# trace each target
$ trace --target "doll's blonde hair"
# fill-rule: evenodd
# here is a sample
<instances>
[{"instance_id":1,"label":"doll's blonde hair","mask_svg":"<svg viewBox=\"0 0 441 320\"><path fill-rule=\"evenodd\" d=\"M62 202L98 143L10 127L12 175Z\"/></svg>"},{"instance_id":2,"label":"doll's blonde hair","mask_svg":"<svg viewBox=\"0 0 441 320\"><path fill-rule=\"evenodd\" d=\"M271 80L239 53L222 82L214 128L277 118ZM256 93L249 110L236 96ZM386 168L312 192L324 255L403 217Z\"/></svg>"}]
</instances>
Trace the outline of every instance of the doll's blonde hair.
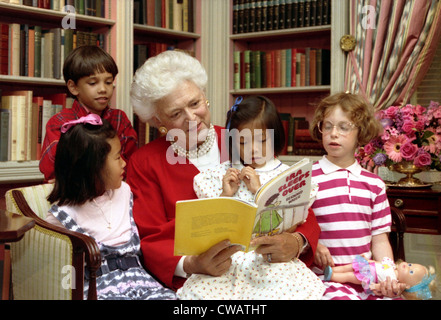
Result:
<instances>
[{"instance_id":1,"label":"doll's blonde hair","mask_svg":"<svg viewBox=\"0 0 441 320\"><path fill-rule=\"evenodd\" d=\"M434 276L432 280L428 285L428 287L432 295L432 297L434 296L437 290L437 278L435 269L433 266L429 266L428 265L427 270L428 271L427 276ZM410 300L420 300L422 299L417 296L419 292L409 292L403 291L402 295L405 299Z\"/></svg>"}]
</instances>

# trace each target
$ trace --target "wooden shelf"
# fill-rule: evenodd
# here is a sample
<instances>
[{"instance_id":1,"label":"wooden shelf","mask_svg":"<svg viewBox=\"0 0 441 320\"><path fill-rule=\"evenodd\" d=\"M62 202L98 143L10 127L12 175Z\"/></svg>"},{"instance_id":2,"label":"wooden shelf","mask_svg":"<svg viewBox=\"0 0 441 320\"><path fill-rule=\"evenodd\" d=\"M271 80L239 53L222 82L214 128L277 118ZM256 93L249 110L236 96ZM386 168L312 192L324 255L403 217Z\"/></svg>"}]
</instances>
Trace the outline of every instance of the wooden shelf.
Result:
<instances>
[{"instance_id":1,"label":"wooden shelf","mask_svg":"<svg viewBox=\"0 0 441 320\"><path fill-rule=\"evenodd\" d=\"M324 86L314 86L292 87L284 87L268 88L264 88L242 89L230 90L230 94L234 95L247 94L245 95L260 94L271 94L288 93L292 93L292 94L296 93L319 92L329 92L331 87L328 85Z\"/></svg>"},{"instance_id":2,"label":"wooden shelf","mask_svg":"<svg viewBox=\"0 0 441 320\"><path fill-rule=\"evenodd\" d=\"M66 85L65 81L60 79L44 78L37 77L17 76L4 75L0 75L0 83L8 83L6 84L14 83L26 85L31 85L52 86L58 86L65 87Z\"/></svg>"},{"instance_id":3,"label":"wooden shelf","mask_svg":"<svg viewBox=\"0 0 441 320\"><path fill-rule=\"evenodd\" d=\"M24 20L28 20L41 22L53 24L62 20L67 14L66 12L57 11L51 10L16 4L2 3L0 1L0 10L2 14L2 20L5 16L9 16L13 20L17 20L17 17ZM80 22L82 28L85 27L92 27L113 26L115 23L115 21L110 19L79 14L75 14L75 18L77 22Z\"/></svg>"},{"instance_id":4,"label":"wooden shelf","mask_svg":"<svg viewBox=\"0 0 441 320\"><path fill-rule=\"evenodd\" d=\"M195 33L189 32L180 31L169 29L151 26L138 24L134 24L134 30L136 35L146 36L153 37L164 37L172 39L180 40L193 39L199 39L200 35Z\"/></svg>"},{"instance_id":5,"label":"wooden shelf","mask_svg":"<svg viewBox=\"0 0 441 320\"><path fill-rule=\"evenodd\" d=\"M10 161L6 162L0 162L0 183L26 182L33 181L43 181L44 177L42 173L39 170L39 161Z\"/></svg>"},{"instance_id":6,"label":"wooden shelf","mask_svg":"<svg viewBox=\"0 0 441 320\"><path fill-rule=\"evenodd\" d=\"M230 40L243 40L251 42L254 41L260 41L263 39L276 37L279 38L286 36L290 37L294 35L303 35L307 34L312 33L316 34L320 32L325 32L329 33L331 30L331 25L323 25L320 26L284 29L268 31L253 32L249 33L243 33L230 35Z\"/></svg>"}]
</instances>

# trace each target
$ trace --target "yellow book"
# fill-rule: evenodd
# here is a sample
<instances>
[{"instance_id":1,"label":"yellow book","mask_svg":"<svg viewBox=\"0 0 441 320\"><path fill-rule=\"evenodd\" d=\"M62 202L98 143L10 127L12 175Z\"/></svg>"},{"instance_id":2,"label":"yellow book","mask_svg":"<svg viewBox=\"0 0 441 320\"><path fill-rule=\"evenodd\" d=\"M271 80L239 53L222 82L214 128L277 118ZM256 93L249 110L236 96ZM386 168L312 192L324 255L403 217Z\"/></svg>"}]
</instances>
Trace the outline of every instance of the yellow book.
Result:
<instances>
[{"instance_id":1,"label":"yellow book","mask_svg":"<svg viewBox=\"0 0 441 320\"><path fill-rule=\"evenodd\" d=\"M311 198L311 178L312 162L305 158L292 166L265 184L256 193L253 204L233 197L225 197L177 201L176 206L175 233L175 243L174 252L176 256L201 254L219 242L228 239L233 244L241 245L244 251L251 251L250 241L257 237L282 233L297 224L304 221L307 217Z\"/></svg>"}]
</instances>

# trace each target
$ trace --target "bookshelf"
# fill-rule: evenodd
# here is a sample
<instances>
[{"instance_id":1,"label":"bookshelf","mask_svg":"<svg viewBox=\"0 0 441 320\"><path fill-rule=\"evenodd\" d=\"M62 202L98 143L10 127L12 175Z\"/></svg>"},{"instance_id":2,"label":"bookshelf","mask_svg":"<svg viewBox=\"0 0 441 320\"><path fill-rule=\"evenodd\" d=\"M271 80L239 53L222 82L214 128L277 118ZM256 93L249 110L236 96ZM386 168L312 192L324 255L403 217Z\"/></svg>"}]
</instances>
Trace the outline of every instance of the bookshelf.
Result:
<instances>
[{"instance_id":1,"label":"bookshelf","mask_svg":"<svg viewBox=\"0 0 441 320\"><path fill-rule=\"evenodd\" d=\"M40 27L43 33L57 29L63 34L68 30L62 27L70 26L78 41L89 39L90 42L98 43L118 61L115 48L116 48L115 13L113 8L119 6L121 1L111 0L98 0L87 3L94 3L93 7L88 7L84 0L76 0L76 4L81 5L75 8L76 13L63 11L64 5L75 1L49 1L45 3L54 7L43 8L36 6L19 4L19 1L0 2L0 24L6 25L15 24L19 25L22 31L25 25L35 31L34 26ZM23 60L19 61L20 69L13 72L10 66L13 60L23 54L15 52L7 58L8 70L3 69L0 75L0 91L2 95L11 91L32 91L33 96L51 96L68 93L62 76L63 50L65 46L61 44L61 40L67 37L61 37L59 47L52 47L53 51L42 48L42 59L49 55L54 54L51 60L47 60L53 65L49 72L44 73L41 67L40 74L31 67L29 59ZM38 160L29 157L15 161L0 161L0 184L10 184L28 182L38 182L44 179L38 168ZM8 39L4 39L8 44L7 49L3 46L2 55L9 50L11 44L8 34ZM113 106L118 99L118 95L115 93L111 103ZM26 54L31 56L29 47L29 41L26 46ZM60 53L58 62L55 59L56 53ZM23 61L26 61L26 67L22 67ZM4 66L5 58L1 60ZM94 9L90 10L86 13L85 9Z\"/></svg>"},{"instance_id":2,"label":"bookshelf","mask_svg":"<svg viewBox=\"0 0 441 320\"><path fill-rule=\"evenodd\" d=\"M135 21L135 8L139 3L152 4L164 3L167 1L149 0L93 0L97 3L104 1L103 17L99 17L80 13L84 8L75 7L75 27L77 31L91 32L102 34L103 47L113 56L119 68L119 72L115 82L115 91L110 105L118 108L124 111L133 123L134 118L129 93L134 71L134 47L139 44L155 42L160 42L184 50L194 52L196 57L201 58L201 27L200 23L201 11L201 0L167 0L169 5L177 2L184 4L191 3L193 7L192 13L187 12L187 16L191 14L190 20L191 28L183 27L157 26ZM15 23L19 24L38 25L45 29L60 27L67 14L58 8L48 9L0 1L0 23L8 24ZM0 92L6 92L16 90L32 90L37 95L50 95L67 92L63 78L26 76L22 75L0 74ZM42 181L43 177L38 168L39 160L31 160L27 161L0 161L0 184L9 184ZM58 0L62 9L61 3L86 4L85 0ZM58 1L48 1L53 4Z\"/></svg>"},{"instance_id":3,"label":"bookshelf","mask_svg":"<svg viewBox=\"0 0 441 320\"><path fill-rule=\"evenodd\" d=\"M275 27L259 27L260 31L255 31L258 25L257 10L256 1L240 0L230 0L230 57L229 80L230 106L237 96L243 96L259 94L267 96L275 103L280 113L289 114L293 117L302 117L309 121L313 118L314 110L314 105L322 98L330 94L343 90L344 86L345 55L339 47L339 40L347 31L347 21L341 17L347 17L347 4L343 1L329 0L329 16L326 23L318 25L314 22L300 25L297 21L295 27L286 24L288 5L292 13L294 3L310 6L320 0L286 1L272 2L275 6L272 12L282 6L285 14L279 14L279 20L273 18L268 20L279 21L279 25ZM313 82L299 84L299 74L296 80L293 76L288 81L286 77L288 70L277 69L279 71L271 70L261 70L256 73L264 76L273 73L277 77L283 75L286 80L280 80L276 83L273 77L270 83L270 78L255 80L253 85L251 72L256 72L256 65L252 68L252 52L264 52L260 59L265 59L265 54L271 52L297 49L304 50L305 48L314 49L324 49L329 51L329 61L327 65L321 64L321 68L329 67L329 82L317 83L318 75ZM290 165L306 155L282 155L281 160ZM265 63L270 64L275 58L275 53L271 57L267 57L261 68L266 68ZM251 61L244 59L245 51L251 51ZM235 52L241 52L240 57L235 59ZM295 58L291 55L291 61L285 62L289 65ZM268 17L270 8L266 8ZM245 27L247 23L254 27ZM281 56L283 57L289 53L285 52ZM315 159L321 156L310 156ZM297 63L297 73L299 69L299 63ZM294 72L292 68L289 72Z\"/></svg>"}]
</instances>

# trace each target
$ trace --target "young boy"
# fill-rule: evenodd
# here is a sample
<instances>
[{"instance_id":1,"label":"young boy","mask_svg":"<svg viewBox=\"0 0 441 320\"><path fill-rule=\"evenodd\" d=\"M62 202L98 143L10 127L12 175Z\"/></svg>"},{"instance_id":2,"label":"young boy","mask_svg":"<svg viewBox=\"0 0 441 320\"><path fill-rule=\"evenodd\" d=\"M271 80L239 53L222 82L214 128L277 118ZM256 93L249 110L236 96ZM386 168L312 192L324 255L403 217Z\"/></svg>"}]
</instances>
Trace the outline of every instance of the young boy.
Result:
<instances>
[{"instance_id":1,"label":"young boy","mask_svg":"<svg viewBox=\"0 0 441 320\"><path fill-rule=\"evenodd\" d=\"M50 180L54 179L54 163L57 145L61 134L60 129L63 124L68 121L77 119L92 113L96 114L109 121L116 131L121 143L121 155L127 163L130 156L137 148L137 135L125 113L121 110L110 108L108 104L113 94L114 86L114 81L118 71L116 64L112 57L104 50L96 46L81 46L72 51L65 61L63 68L63 75L69 92L76 98L71 109L64 109L52 117L48 122L46 126L46 134L42 148L42 154L39 167L46 180Z\"/></svg>"}]
</instances>

